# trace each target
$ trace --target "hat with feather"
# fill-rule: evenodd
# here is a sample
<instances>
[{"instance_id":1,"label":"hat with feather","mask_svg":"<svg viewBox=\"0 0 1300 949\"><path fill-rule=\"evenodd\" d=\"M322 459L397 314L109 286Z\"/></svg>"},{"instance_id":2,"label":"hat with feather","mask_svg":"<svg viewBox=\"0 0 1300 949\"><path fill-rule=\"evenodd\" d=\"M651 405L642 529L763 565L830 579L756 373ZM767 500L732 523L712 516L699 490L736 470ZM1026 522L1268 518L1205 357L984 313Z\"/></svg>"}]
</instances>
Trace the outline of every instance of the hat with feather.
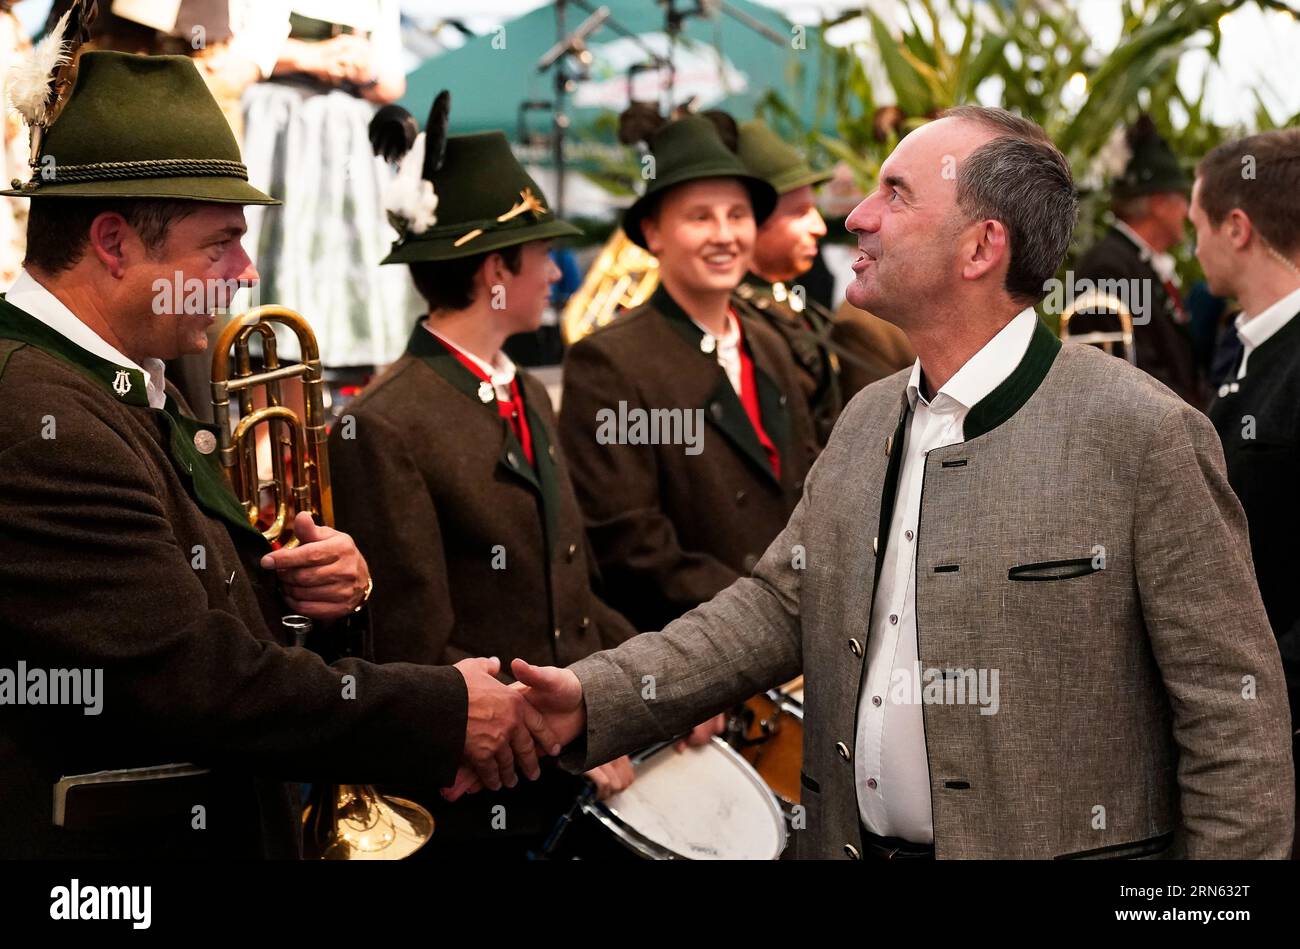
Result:
<instances>
[{"instance_id":1,"label":"hat with feather","mask_svg":"<svg viewBox=\"0 0 1300 949\"><path fill-rule=\"evenodd\" d=\"M32 198L159 198L237 204L278 204L276 200L249 185L247 171L230 126L192 61L185 56L147 56L95 50L76 57L96 11L96 2L77 0L47 36L9 70L7 85L10 102L21 113L31 132L31 178L25 182L17 178L3 195Z\"/></svg>"},{"instance_id":2,"label":"hat with feather","mask_svg":"<svg viewBox=\"0 0 1300 949\"><path fill-rule=\"evenodd\" d=\"M1143 112L1133 125L1117 130L1103 151L1108 157L1111 172L1110 189L1112 197L1122 200L1158 193L1173 192L1188 193L1191 183L1173 151L1159 133L1151 117Z\"/></svg>"},{"instance_id":3,"label":"hat with feather","mask_svg":"<svg viewBox=\"0 0 1300 949\"><path fill-rule=\"evenodd\" d=\"M624 213L622 226L630 240L648 250L640 224L654 209L662 195L671 188L693 181L711 178L736 178L749 193L756 221L761 224L776 206L777 194L771 183L751 171L738 154L740 131L734 119L725 112L714 110L702 113L686 113L672 119L661 117L653 104L634 103L620 115L618 136L624 144L642 144L653 161L642 166L652 170L645 190Z\"/></svg>"},{"instance_id":4,"label":"hat with feather","mask_svg":"<svg viewBox=\"0 0 1300 949\"><path fill-rule=\"evenodd\" d=\"M397 104L382 107L370 122L370 138L375 154L397 165L397 174L383 197L388 219L400 235L383 263L407 263L461 258L532 241L582 234L579 229L555 216L542 191L516 159L504 134L499 131L448 136L450 95L445 89L434 99L424 132L419 132L415 117Z\"/></svg>"}]
</instances>

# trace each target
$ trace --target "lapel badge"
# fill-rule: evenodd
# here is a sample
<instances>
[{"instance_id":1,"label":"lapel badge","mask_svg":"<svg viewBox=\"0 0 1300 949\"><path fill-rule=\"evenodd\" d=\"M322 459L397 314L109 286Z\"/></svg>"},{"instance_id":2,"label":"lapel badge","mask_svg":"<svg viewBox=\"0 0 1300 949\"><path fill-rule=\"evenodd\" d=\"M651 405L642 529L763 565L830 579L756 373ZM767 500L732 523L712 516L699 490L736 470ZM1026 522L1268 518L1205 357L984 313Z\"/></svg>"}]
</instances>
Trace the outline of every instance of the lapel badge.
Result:
<instances>
[{"instance_id":1,"label":"lapel badge","mask_svg":"<svg viewBox=\"0 0 1300 949\"><path fill-rule=\"evenodd\" d=\"M496 400L495 390L489 381L481 381L478 387L477 393L478 397L482 403L487 404Z\"/></svg>"},{"instance_id":2,"label":"lapel badge","mask_svg":"<svg viewBox=\"0 0 1300 949\"><path fill-rule=\"evenodd\" d=\"M195 433L193 440L196 449L203 455L209 455L215 450L217 442L216 437L212 432L205 430L200 430Z\"/></svg>"},{"instance_id":3,"label":"lapel badge","mask_svg":"<svg viewBox=\"0 0 1300 949\"><path fill-rule=\"evenodd\" d=\"M705 334L700 341L700 348L703 353L708 354L713 354L716 349L716 339L711 335Z\"/></svg>"},{"instance_id":4,"label":"lapel badge","mask_svg":"<svg viewBox=\"0 0 1300 949\"><path fill-rule=\"evenodd\" d=\"M124 397L130 392L132 387L130 378L129 371L125 369L118 369L112 384L112 388L119 397Z\"/></svg>"}]
</instances>

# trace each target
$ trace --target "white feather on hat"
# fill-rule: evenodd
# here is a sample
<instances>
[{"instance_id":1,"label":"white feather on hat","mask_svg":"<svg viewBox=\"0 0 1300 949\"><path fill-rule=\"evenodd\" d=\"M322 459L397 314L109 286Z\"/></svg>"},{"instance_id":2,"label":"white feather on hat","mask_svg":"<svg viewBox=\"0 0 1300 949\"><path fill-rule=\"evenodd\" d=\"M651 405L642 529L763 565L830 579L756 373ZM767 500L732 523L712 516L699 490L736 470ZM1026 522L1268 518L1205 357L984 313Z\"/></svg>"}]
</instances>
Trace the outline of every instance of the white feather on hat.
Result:
<instances>
[{"instance_id":1,"label":"white feather on hat","mask_svg":"<svg viewBox=\"0 0 1300 949\"><path fill-rule=\"evenodd\" d=\"M436 212L439 201L431 181L423 176L426 134L422 132L417 135L410 149L401 160L396 175L384 192L384 206L391 222L405 236L422 234L437 222Z\"/></svg>"},{"instance_id":2,"label":"white feather on hat","mask_svg":"<svg viewBox=\"0 0 1300 949\"><path fill-rule=\"evenodd\" d=\"M70 43L64 34L72 11L68 10L61 18L55 28L37 43L28 55L18 59L8 70L6 86L10 104L22 115L29 128L42 127L46 125L52 105L51 87L56 70L70 61Z\"/></svg>"}]
</instances>

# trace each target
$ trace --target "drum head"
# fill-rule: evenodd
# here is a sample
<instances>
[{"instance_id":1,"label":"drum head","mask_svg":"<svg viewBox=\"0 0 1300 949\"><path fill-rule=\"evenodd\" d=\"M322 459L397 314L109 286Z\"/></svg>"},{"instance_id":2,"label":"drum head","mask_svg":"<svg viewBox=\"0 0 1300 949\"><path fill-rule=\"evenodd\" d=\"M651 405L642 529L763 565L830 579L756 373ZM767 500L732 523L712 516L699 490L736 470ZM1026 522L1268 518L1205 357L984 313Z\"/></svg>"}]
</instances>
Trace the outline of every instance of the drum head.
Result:
<instances>
[{"instance_id":1,"label":"drum head","mask_svg":"<svg viewBox=\"0 0 1300 949\"><path fill-rule=\"evenodd\" d=\"M635 783L597 807L605 812L601 820L627 843L650 857L695 859L776 860L786 844L785 825L778 802L757 773L727 745L715 739L709 744L676 752L670 744L638 765Z\"/></svg>"}]
</instances>

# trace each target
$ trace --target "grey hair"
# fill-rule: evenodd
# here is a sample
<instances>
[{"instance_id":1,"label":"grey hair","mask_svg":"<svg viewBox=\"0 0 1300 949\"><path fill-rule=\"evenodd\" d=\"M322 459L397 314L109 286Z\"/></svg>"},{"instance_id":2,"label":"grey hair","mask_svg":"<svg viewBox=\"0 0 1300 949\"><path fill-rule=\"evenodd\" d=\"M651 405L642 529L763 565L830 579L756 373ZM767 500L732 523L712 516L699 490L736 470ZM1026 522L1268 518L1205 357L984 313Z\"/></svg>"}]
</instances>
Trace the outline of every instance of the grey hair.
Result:
<instances>
[{"instance_id":1,"label":"grey hair","mask_svg":"<svg viewBox=\"0 0 1300 949\"><path fill-rule=\"evenodd\" d=\"M993 219L1002 223L1008 234L1010 260L1004 285L1011 298L1029 305L1041 300L1066 255L1078 216L1078 202L1069 162L1037 124L1000 108L962 106L947 110L940 116L972 121L996 133L996 137L975 149L957 169L957 206L969 220Z\"/></svg>"}]
</instances>

